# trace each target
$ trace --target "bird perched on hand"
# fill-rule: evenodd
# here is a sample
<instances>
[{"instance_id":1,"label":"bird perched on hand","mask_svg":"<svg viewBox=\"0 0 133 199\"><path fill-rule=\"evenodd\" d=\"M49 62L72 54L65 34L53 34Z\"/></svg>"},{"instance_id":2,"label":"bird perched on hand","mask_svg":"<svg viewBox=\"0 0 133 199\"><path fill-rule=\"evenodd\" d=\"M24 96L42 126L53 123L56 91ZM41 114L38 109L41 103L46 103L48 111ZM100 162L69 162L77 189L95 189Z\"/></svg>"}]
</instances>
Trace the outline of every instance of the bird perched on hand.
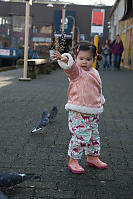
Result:
<instances>
[{"instance_id":1,"label":"bird perched on hand","mask_svg":"<svg viewBox=\"0 0 133 199\"><path fill-rule=\"evenodd\" d=\"M55 119L57 115L58 111L57 106L53 106L53 107L49 113L48 112L48 117L50 122L55 121Z\"/></svg>"},{"instance_id":2,"label":"bird perched on hand","mask_svg":"<svg viewBox=\"0 0 133 199\"><path fill-rule=\"evenodd\" d=\"M8 199L8 197L0 191L0 199Z\"/></svg>"},{"instance_id":3,"label":"bird perched on hand","mask_svg":"<svg viewBox=\"0 0 133 199\"><path fill-rule=\"evenodd\" d=\"M0 190L7 190L12 188L16 185L21 183L27 180L32 180L37 179L39 178L40 180L40 176L37 176L33 174L29 174L14 172L8 172L6 173L5 173L1 175L0 176Z\"/></svg>"},{"instance_id":4,"label":"bird perched on hand","mask_svg":"<svg viewBox=\"0 0 133 199\"><path fill-rule=\"evenodd\" d=\"M49 123L48 112L47 110L44 110L42 114L41 119L38 121L36 125L31 132L32 133L34 133L40 130L42 130L43 126L44 127Z\"/></svg>"}]
</instances>

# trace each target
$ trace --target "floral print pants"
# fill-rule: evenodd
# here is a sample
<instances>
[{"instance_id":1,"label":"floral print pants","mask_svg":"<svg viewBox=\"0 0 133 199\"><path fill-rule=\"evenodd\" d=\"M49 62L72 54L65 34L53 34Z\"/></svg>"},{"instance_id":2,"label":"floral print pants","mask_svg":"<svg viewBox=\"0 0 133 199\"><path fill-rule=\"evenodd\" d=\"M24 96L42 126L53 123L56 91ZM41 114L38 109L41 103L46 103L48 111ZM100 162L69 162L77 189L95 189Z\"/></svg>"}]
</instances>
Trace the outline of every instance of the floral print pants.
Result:
<instances>
[{"instance_id":1,"label":"floral print pants","mask_svg":"<svg viewBox=\"0 0 133 199\"><path fill-rule=\"evenodd\" d=\"M86 114L78 113L80 112L69 111L69 117L68 119L69 129L72 134L72 137L69 144L68 154L71 158L76 159L81 159L83 153L85 150L85 155L98 156L100 155L100 137L98 129L99 115L95 115L91 114L90 115Z\"/></svg>"}]
</instances>

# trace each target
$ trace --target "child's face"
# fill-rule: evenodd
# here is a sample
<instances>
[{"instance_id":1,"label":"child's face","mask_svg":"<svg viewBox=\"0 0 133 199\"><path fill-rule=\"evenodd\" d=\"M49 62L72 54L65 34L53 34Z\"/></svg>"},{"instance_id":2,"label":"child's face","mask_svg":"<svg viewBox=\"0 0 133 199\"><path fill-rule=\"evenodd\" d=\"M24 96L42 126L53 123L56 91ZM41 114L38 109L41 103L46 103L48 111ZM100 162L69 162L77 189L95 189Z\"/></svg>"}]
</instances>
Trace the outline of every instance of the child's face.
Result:
<instances>
[{"instance_id":1,"label":"child's face","mask_svg":"<svg viewBox=\"0 0 133 199\"><path fill-rule=\"evenodd\" d=\"M78 54L76 58L75 56L75 60L78 65L83 68L83 70L87 71L92 67L93 63L94 60L92 55L89 51L85 51L81 50L81 52L80 50Z\"/></svg>"}]
</instances>

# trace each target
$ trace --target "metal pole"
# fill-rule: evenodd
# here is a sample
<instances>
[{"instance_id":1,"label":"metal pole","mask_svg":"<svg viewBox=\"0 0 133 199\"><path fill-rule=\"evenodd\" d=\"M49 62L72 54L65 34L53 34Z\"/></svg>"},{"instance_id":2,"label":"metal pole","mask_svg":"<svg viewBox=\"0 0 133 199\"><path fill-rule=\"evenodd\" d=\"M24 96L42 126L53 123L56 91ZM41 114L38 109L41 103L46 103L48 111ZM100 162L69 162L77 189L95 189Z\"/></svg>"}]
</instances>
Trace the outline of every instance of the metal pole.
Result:
<instances>
[{"instance_id":1,"label":"metal pole","mask_svg":"<svg viewBox=\"0 0 133 199\"><path fill-rule=\"evenodd\" d=\"M74 47L74 40L75 28L75 20L74 20L72 33L72 50Z\"/></svg>"},{"instance_id":2,"label":"metal pole","mask_svg":"<svg viewBox=\"0 0 133 199\"><path fill-rule=\"evenodd\" d=\"M75 18L72 16L67 16L67 18L72 18L73 22L72 33L72 50L74 47L74 41L75 29Z\"/></svg>"},{"instance_id":3,"label":"metal pole","mask_svg":"<svg viewBox=\"0 0 133 199\"><path fill-rule=\"evenodd\" d=\"M20 78L20 80L31 80L31 78L27 78L27 67L28 53L28 48L29 40L28 42L29 38L29 22L30 10L30 6L29 1L26 1L26 7L25 22L25 37L24 52L24 69L23 78Z\"/></svg>"},{"instance_id":4,"label":"metal pole","mask_svg":"<svg viewBox=\"0 0 133 199\"><path fill-rule=\"evenodd\" d=\"M77 43L81 42L80 41L80 31L78 26L75 26L75 29L76 27L78 31L76 32L78 32L77 35Z\"/></svg>"}]
</instances>

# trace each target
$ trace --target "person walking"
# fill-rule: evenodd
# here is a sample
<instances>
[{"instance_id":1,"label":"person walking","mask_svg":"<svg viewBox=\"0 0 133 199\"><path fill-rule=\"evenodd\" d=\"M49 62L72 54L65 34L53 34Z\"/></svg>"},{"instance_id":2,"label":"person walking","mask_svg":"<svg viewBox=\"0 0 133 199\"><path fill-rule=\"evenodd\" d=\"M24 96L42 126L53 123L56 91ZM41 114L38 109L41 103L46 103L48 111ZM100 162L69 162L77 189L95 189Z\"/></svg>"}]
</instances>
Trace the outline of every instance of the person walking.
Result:
<instances>
[{"instance_id":1,"label":"person walking","mask_svg":"<svg viewBox=\"0 0 133 199\"><path fill-rule=\"evenodd\" d=\"M69 111L69 115L68 120L69 129L72 135L72 137L70 141L68 150L68 154L70 158L68 166L69 170L73 173L77 173L81 174L85 172L84 168L78 164L81 158L84 151L87 156L86 162L88 166L92 166L99 169L103 169L107 168L107 164L103 162L99 159L100 151L100 135L98 129L99 117L103 110L103 105L105 102L104 96L102 94L102 83L98 71L92 67L96 54L96 46L87 42L84 42L79 44L76 48L74 54L75 62L72 57L69 53L65 53L61 55L59 52L54 52L54 60L58 60L58 63L62 69L63 69L69 80L68 97L68 101L66 105L65 104L65 109Z\"/></svg>"},{"instance_id":2,"label":"person walking","mask_svg":"<svg viewBox=\"0 0 133 199\"><path fill-rule=\"evenodd\" d=\"M118 71L120 70L120 67L121 57L124 49L123 44L121 40L119 35L117 35L115 40L113 41L112 45L112 49L113 59L114 69Z\"/></svg>"},{"instance_id":3,"label":"person walking","mask_svg":"<svg viewBox=\"0 0 133 199\"><path fill-rule=\"evenodd\" d=\"M103 65L105 71L107 69L110 70L110 57L111 49L110 45L109 40L106 40L103 46L102 45L102 50L104 58L104 64Z\"/></svg>"}]
</instances>

